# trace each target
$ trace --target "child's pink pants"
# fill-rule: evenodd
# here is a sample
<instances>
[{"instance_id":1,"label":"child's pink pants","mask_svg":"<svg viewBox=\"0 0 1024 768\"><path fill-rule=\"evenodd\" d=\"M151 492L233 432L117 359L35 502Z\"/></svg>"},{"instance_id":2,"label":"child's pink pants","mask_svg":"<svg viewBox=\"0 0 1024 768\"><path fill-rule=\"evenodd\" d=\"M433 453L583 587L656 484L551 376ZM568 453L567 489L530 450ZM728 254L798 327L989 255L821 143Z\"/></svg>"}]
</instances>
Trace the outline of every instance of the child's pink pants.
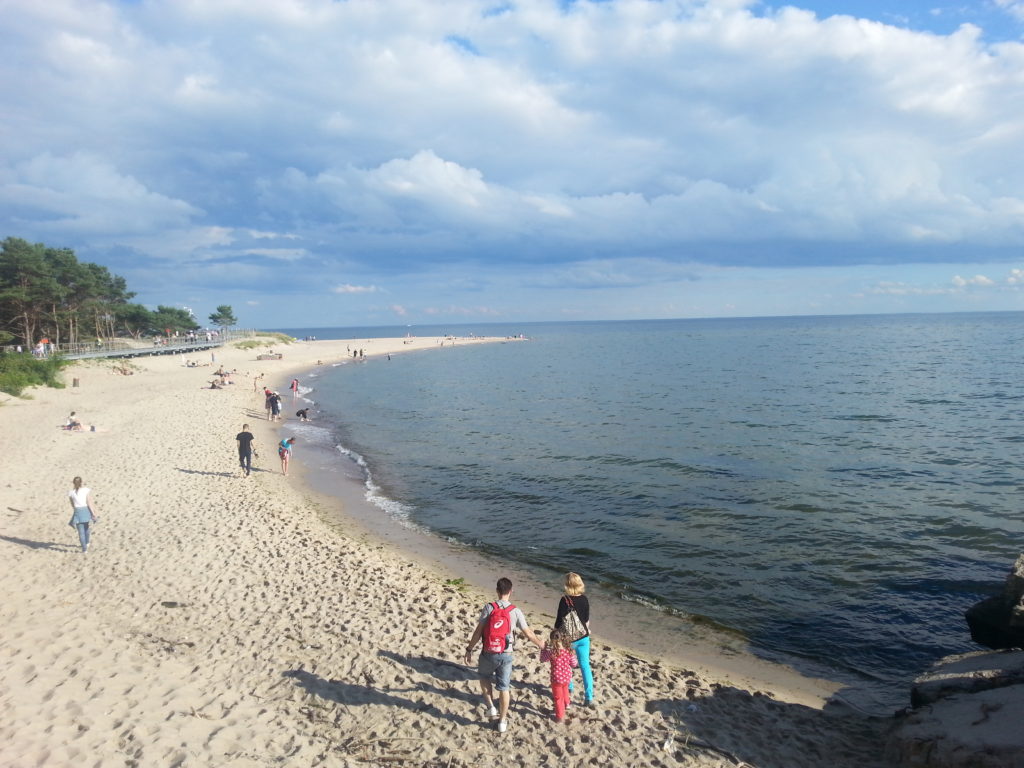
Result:
<instances>
[{"instance_id":1,"label":"child's pink pants","mask_svg":"<svg viewBox=\"0 0 1024 768\"><path fill-rule=\"evenodd\" d=\"M551 688L554 706L556 720L561 720L564 718L566 709L569 703L569 698L568 683L552 683Z\"/></svg>"}]
</instances>

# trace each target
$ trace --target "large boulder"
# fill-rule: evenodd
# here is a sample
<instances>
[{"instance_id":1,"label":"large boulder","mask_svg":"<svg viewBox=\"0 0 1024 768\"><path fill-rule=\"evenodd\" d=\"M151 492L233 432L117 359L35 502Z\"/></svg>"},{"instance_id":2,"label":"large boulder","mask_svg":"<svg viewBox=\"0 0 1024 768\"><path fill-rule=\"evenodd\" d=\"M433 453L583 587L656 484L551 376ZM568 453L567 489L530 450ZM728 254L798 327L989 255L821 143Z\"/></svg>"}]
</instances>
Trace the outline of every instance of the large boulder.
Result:
<instances>
[{"instance_id":1,"label":"large boulder","mask_svg":"<svg viewBox=\"0 0 1024 768\"><path fill-rule=\"evenodd\" d=\"M979 602L967 610L965 615L974 641L992 649L1024 648L1024 553L1017 559L1006 579L1002 593Z\"/></svg>"},{"instance_id":2,"label":"large boulder","mask_svg":"<svg viewBox=\"0 0 1024 768\"><path fill-rule=\"evenodd\" d=\"M942 659L915 679L911 691L911 706L916 709L953 696L1012 686L1024 686L1024 651L983 651L951 656ZM1018 695L1024 695L1024 688L1018 688Z\"/></svg>"},{"instance_id":3,"label":"large boulder","mask_svg":"<svg viewBox=\"0 0 1024 768\"><path fill-rule=\"evenodd\" d=\"M1012 685L1006 687L948 697L910 713L892 734L886 746L886 757L903 768L1024 768L1024 685Z\"/></svg>"},{"instance_id":4,"label":"large boulder","mask_svg":"<svg viewBox=\"0 0 1024 768\"><path fill-rule=\"evenodd\" d=\"M903 768L1024 768L1024 651L997 650L951 656L941 660L915 680L911 693L912 710L904 715L886 743L886 757ZM973 640L994 649L1024 648L1024 557L1018 557L1006 580L1002 593L977 604L965 613Z\"/></svg>"}]
</instances>

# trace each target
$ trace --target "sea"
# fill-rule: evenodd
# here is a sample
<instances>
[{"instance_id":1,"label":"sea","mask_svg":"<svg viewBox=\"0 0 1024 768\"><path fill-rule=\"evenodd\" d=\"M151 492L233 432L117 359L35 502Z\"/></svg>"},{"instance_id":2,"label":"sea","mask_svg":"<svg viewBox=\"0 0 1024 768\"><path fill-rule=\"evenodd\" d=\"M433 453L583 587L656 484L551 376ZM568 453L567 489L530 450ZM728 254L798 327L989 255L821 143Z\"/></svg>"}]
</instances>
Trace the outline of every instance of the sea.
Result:
<instances>
[{"instance_id":1,"label":"sea","mask_svg":"<svg viewBox=\"0 0 1024 768\"><path fill-rule=\"evenodd\" d=\"M749 649L768 658L810 662L853 687L873 690L880 705L905 704L909 681L941 656L980 649L970 639L963 611L999 590L1014 559L1024 550L1021 468L1024 464L1024 313L929 314L282 329L293 336L351 340L408 335L436 339L438 349L317 367L302 378L302 391L315 413L302 438L330 449L329 470L356 478L383 518L474 549L489 557L559 574L574 569L615 597L667 615L690 617L742 636ZM474 335L509 337L507 344L466 345L457 341Z\"/></svg>"}]
</instances>

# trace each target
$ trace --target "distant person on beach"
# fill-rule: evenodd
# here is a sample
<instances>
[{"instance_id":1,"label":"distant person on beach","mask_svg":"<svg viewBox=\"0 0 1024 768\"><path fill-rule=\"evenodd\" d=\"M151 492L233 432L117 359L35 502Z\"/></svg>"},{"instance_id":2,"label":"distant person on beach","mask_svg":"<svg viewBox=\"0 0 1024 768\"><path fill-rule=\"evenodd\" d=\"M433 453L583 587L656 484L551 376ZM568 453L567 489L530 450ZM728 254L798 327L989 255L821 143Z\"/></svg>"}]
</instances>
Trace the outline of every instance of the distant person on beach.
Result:
<instances>
[{"instance_id":1,"label":"distant person on beach","mask_svg":"<svg viewBox=\"0 0 1024 768\"><path fill-rule=\"evenodd\" d=\"M308 408L303 408L296 412L296 416L302 421L304 422L308 421Z\"/></svg>"},{"instance_id":2,"label":"distant person on beach","mask_svg":"<svg viewBox=\"0 0 1024 768\"><path fill-rule=\"evenodd\" d=\"M590 612L589 599L584 595L585 585L579 574L570 571L564 578L564 593L559 601L556 614L555 628L566 633L576 656L583 680L586 706L594 707L594 692L593 677L590 662ZM582 637L574 638L570 629L570 624L576 624L568 616L574 611L579 620L578 625L584 633ZM568 683L568 691L571 697L573 685L571 678Z\"/></svg>"},{"instance_id":3,"label":"distant person on beach","mask_svg":"<svg viewBox=\"0 0 1024 768\"><path fill-rule=\"evenodd\" d=\"M292 397L293 401L297 396L299 387L299 380L296 378L292 380L290 387L292 393Z\"/></svg>"},{"instance_id":4,"label":"distant person on beach","mask_svg":"<svg viewBox=\"0 0 1024 768\"><path fill-rule=\"evenodd\" d=\"M509 601L512 590L512 582L503 576L497 581L496 590L498 599L484 606L479 619L466 648L465 659L467 664L471 662L473 651L478 641L483 640L483 645L478 661L478 677L490 719L497 718L497 731L504 733L507 728L507 717L510 701L510 689L513 664L513 649L516 630L520 631L539 649L544 645L529 627L524 613ZM495 707L493 691L497 689L500 709Z\"/></svg>"},{"instance_id":5,"label":"distant person on beach","mask_svg":"<svg viewBox=\"0 0 1024 768\"><path fill-rule=\"evenodd\" d=\"M296 440L295 436L290 438L284 439L279 443L279 457L281 461L282 471L283 475L288 476L288 467L291 456L293 446Z\"/></svg>"},{"instance_id":6,"label":"distant person on beach","mask_svg":"<svg viewBox=\"0 0 1024 768\"><path fill-rule=\"evenodd\" d=\"M244 424L241 432L236 435L236 440L238 444L239 463L245 476L249 476L251 471L251 464L253 453L253 447L254 435L248 431L250 425Z\"/></svg>"},{"instance_id":7,"label":"distant person on beach","mask_svg":"<svg viewBox=\"0 0 1024 768\"><path fill-rule=\"evenodd\" d=\"M68 525L77 529L82 553L87 553L90 540L90 524L99 520L95 515L90 497L91 489L83 485L82 478L75 476L73 480L73 486L68 495L73 512Z\"/></svg>"},{"instance_id":8,"label":"distant person on beach","mask_svg":"<svg viewBox=\"0 0 1024 768\"><path fill-rule=\"evenodd\" d=\"M548 642L540 652L540 662L550 662L550 680L554 709L554 717L556 722L563 722L565 716L566 708L570 704L568 686L572 679L572 668L578 664L576 655L567 637L563 631L558 629L553 629Z\"/></svg>"},{"instance_id":9,"label":"distant person on beach","mask_svg":"<svg viewBox=\"0 0 1024 768\"><path fill-rule=\"evenodd\" d=\"M72 411L69 416L66 422L65 429L77 431L82 431L83 427L79 419L76 415L76 412Z\"/></svg>"},{"instance_id":10,"label":"distant person on beach","mask_svg":"<svg viewBox=\"0 0 1024 768\"><path fill-rule=\"evenodd\" d=\"M275 391L270 397L270 405L271 415L270 419L277 422L280 418L281 408L281 397L279 393Z\"/></svg>"}]
</instances>

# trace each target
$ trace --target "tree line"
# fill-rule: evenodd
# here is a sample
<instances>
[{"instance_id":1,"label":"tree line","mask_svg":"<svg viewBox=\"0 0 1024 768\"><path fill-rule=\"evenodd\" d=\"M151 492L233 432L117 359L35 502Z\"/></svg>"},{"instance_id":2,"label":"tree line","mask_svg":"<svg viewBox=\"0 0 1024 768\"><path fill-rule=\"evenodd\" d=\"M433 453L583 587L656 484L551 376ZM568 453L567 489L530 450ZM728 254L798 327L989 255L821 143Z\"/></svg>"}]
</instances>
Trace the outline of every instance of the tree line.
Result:
<instances>
[{"instance_id":1,"label":"tree line","mask_svg":"<svg viewBox=\"0 0 1024 768\"><path fill-rule=\"evenodd\" d=\"M186 333L200 328L189 311L184 309L159 305L154 311L130 300L136 295L127 289L126 281L101 265L79 261L71 249L48 247L41 243L32 244L20 238L8 237L0 245L0 344L22 344L28 349L45 337L53 344L75 343L125 335L137 338L149 334ZM226 327L236 324L231 307L223 304L209 317L212 323Z\"/></svg>"}]
</instances>

